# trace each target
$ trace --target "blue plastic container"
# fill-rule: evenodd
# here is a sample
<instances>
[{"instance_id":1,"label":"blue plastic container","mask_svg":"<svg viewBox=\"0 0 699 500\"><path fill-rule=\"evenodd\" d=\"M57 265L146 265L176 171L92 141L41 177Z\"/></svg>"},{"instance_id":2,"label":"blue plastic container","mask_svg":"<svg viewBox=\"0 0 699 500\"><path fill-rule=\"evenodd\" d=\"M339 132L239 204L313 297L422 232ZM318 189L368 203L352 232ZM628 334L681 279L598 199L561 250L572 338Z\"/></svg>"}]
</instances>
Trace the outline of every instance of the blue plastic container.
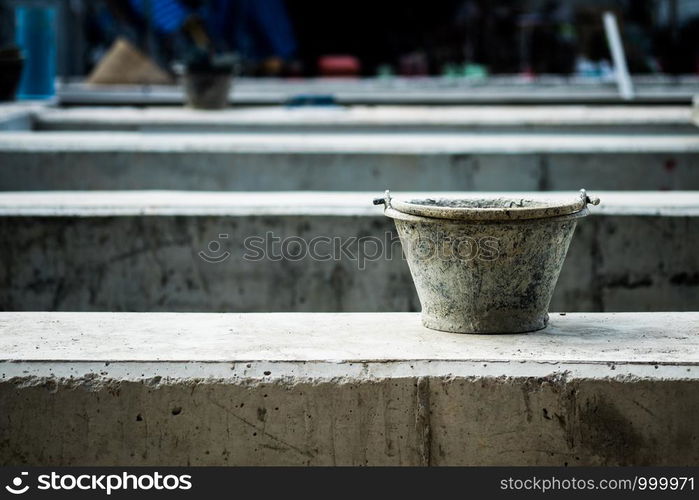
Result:
<instances>
[{"instance_id":1,"label":"blue plastic container","mask_svg":"<svg viewBox=\"0 0 699 500\"><path fill-rule=\"evenodd\" d=\"M16 33L16 43L21 49L25 58L23 73L17 94L18 99L47 99L53 97L55 93L57 31L56 22L56 7L31 5L33 6L15 7Z\"/></svg>"}]
</instances>

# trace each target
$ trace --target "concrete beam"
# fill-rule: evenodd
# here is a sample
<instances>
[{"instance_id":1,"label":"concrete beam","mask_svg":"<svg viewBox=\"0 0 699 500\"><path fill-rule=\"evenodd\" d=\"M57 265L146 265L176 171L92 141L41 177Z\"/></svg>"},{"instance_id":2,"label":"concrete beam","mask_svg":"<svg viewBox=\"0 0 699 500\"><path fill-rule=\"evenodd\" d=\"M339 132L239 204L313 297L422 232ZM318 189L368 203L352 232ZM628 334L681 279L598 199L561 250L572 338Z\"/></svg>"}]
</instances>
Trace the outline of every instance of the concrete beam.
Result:
<instances>
[{"instance_id":1,"label":"concrete beam","mask_svg":"<svg viewBox=\"0 0 699 500\"><path fill-rule=\"evenodd\" d=\"M370 200L379 193L318 193L73 192L29 193L0 194L0 229L7 237L0 246L0 310L156 311L417 311L419 306L408 268L395 237L393 225ZM552 309L563 311L648 311L695 310L699 300L699 204L696 192L595 192L604 202L587 218L580 221L554 296ZM286 240L288 254L298 250L294 240L302 237L306 247L323 236L330 241L319 245L324 255L282 258L281 245ZM270 257L255 260L255 248L244 243L248 237L260 238L254 245L271 248ZM383 249L375 259L367 258L376 251L375 243Z\"/></svg>"},{"instance_id":2,"label":"concrete beam","mask_svg":"<svg viewBox=\"0 0 699 500\"><path fill-rule=\"evenodd\" d=\"M699 411L699 313L635 314L553 314L548 329L526 335L478 336L442 333L422 328L417 314L158 314L0 313L0 404L4 414L0 425L1 465L684 465L699 465L699 448L696 441L696 416Z\"/></svg>"},{"instance_id":3,"label":"concrete beam","mask_svg":"<svg viewBox=\"0 0 699 500\"><path fill-rule=\"evenodd\" d=\"M34 125L34 116L42 108L46 106L45 104L27 101L21 102L12 102L4 103L0 102L0 132L11 131L24 131L31 130Z\"/></svg>"},{"instance_id":4,"label":"concrete beam","mask_svg":"<svg viewBox=\"0 0 699 500\"><path fill-rule=\"evenodd\" d=\"M247 105L256 104L283 104L291 97L301 94L332 94L337 102L344 105L376 104L470 104L539 103L625 104L619 96L614 82L597 79L544 76L531 80L516 76L501 76L482 79L427 77L423 78L303 79L286 80L276 79L236 78L231 92L230 103ZM90 86L79 81L60 84L57 91L61 103L69 105L126 105L181 104L183 100L182 88L178 86L136 86L132 85ZM680 77L637 77L633 78L636 103L678 103L689 104L696 91L698 79L695 75Z\"/></svg>"},{"instance_id":5,"label":"concrete beam","mask_svg":"<svg viewBox=\"0 0 699 500\"><path fill-rule=\"evenodd\" d=\"M696 134L697 130L691 118L691 106L635 107L603 106L403 106L345 106L308 108L266 107L232 108L214 113L179 107L98 107L48 108L36 113L35 126L37 130L60 131L131 131L154 132L172 131L195 132L299 132L328 133L341 131L350 132L423 132L428 131L451 132L508 133L622 133L685 133Z\"/></svg>"},{"instance_id":6,"label":"concrete beam","mask_svg":"<svg viewBox=\"0 0 699 500\"><path fill-rule=\"evenodd\" d=\"M699 136L667 135L613 135L402 134L146 134L135 132L60 132L43 134L18 132L0 135L0 190L121 189L249 190L373 190L389 187L395 190L568 190L582 187L609 190L699 189Z\"/></svg>"}]
</instances>

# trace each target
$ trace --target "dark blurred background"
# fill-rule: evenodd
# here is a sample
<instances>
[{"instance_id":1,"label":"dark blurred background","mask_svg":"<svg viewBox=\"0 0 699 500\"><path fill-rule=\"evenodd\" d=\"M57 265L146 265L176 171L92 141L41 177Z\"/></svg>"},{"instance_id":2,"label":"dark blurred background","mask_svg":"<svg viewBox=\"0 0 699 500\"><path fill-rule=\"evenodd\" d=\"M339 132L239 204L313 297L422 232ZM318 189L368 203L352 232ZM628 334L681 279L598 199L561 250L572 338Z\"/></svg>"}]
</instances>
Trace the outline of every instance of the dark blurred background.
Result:
<instances>
[{"instance_id":1,"label":"dark blurred background","mask_svg":"<svg viewBox=\"0 0 699 500\"><path fill-rule=\"evenodd\" d=\"M61 76L85 76L98 63L117 37L125 37L167 70L175 63L185 61L199 46L211 51L236 53L240 61L240 74L252 76L415 76L426 75L477 76L497 74L528 74L603 75L611 70L601 17L607 9L617 14L631 73L695 74L699 71L699 0L452 0L409 2L355 0L351 2L325 2L306 0L63 0L38 2L0 0L2 19L0 26L1 44L8 45L14 40L12 10L17 4L38 3L58 6L58 37L63 46L59 51L58 71Z\"/></svg>"}]
</instances>

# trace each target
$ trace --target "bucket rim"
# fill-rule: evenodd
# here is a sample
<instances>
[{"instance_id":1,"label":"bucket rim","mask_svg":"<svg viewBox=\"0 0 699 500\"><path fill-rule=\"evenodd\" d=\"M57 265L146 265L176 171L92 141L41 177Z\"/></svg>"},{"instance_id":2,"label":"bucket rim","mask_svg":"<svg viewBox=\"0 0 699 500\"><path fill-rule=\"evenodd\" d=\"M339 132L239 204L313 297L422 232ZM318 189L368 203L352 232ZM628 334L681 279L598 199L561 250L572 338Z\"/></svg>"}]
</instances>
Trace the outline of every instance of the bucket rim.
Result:
<instances>
[{"instance_id":1,"label":"bucket rim","mask_svg":"<svg viewBox=\"0 0 699 500\"><path fill-rule=\"evenodd\" d=\"M401 214L420 218L475 221L510 221L534 219L546 219L575 214L584 211L587 216L587 204L599 205L599 198L590 198L584 188L577 193L544 193L540 195L520 196L515 193L511 196L499 194L489 197L481 193L470 195L466 193L458 197L443 197L439 196L418 198L393 197L387 190L384 197L373 201L377 204L385 204L385 215L396 219Z\"/></svg>"},{"instance_id":2,"label":"bucket rim","mask_svg":"<svg viewBox=\"0 0 699 500\"><path fill-rule=\"evenodd\" d=\"M581 210L568 214L553 216L526 219L522 218L518 219L450 219L420 216L411 215L389 207L384 209L384 215L395 220L399 220L409 222L432 223L455 223L466 222L474 224L527 224L556 222L581 218L590 215L589 209L585 207Z\"/></svg>"}]
</instances>

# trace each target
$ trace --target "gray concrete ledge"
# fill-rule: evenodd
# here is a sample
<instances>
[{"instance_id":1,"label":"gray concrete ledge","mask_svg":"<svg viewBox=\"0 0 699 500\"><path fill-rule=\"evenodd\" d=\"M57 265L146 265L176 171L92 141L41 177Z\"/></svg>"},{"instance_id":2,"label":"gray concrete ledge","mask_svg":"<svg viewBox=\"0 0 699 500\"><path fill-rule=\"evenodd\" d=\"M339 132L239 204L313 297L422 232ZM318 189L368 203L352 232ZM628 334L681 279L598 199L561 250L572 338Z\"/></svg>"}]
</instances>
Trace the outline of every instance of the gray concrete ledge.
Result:
<instances>
[{"instance_id":1,"label":"gray concrete ledge","mask_svg":"<svg viewBox=\"0 0 699 500\"><path fill-rule=\"evenodd\" d=\"M319 311L414 311L420 309L410 274L395 238L393 223L370 201L377 193L338 193L316 192L274 193L115 192L0 193L0 231L7 236L0 247L0 310L147 311ZM699 299L699 197L696 192L599 192L603 204L592 208L592 216L580 221L554 295L552 309L564 311L659 311L696 310ZM333 251L330 260L317 260L306 254L301 260L246 259L245 239L254 236L271 243L270 235L278 242L291 237L310 242L322 236L347 246L347 252ZM385 249L378 258L359 261L359 238L376 237ZM221 245L215 256L228 256L219 264L202 259L212 241Z\"/></svg>"},{"instance_id":2,"label":"gray concrete ledge","mask_svg":"<svg viewBox=\"0 0 699 500\"><path fill-rule=\"evenodd\" d=\"M699 136L635 135L567 135L547 134L527 135L409 134L281 134L252 133L246 134L213 134L191 133L175 135L169 134L142 134L134 132L60 132L41 134L29 132L0 135L0 153L39 152L67 153L74 152L99 152L116 153L121 152L178 153L273 153L280 154L303 153L407 154L507 154L514 155L540 153L558 154L571 153L699 153Z\"/></svg>"},{"instance_id":3,"label":"gray concrete ledge","mask_svg":"<svg viewBox=\"0 0 699 500\"><path fill-rule=\"evenodd\" d=\"M338 104L439 104L488 103L594 103L629 104L620 98L614 82L595 79L543 76L532 81L515 76L499 76L486 79L453 79L436 77L379 79L375 78L351 79L269 79L239 78L235 80L230 97L233 104L278 104L286 102L289 97L300 94L333 94ZM183 102L182 88L177 86L90 86L80 82L69 82L59 85L58 94L61 103L83 105L116 104L127 105L178 104ZM690 103L697 87L697 77L692 75L681 77L634 77L635 103Z\"/></svg>"},{"instance_id":4,"label":"gray concrete ledge","mask_svg":"<svg viewBox=\"0 0 699 500\"><path fill-rule=\"evenodd\" d=\"M23 101L21 102L10 102L0 103L0 132L13 131L27 131L32 129L34 125L34 117L43 109L47 107L46 103L31 101Z\"/></svg>"},{"instance_id":5,"label":"gray concrete ledge","mask_svg":"<svg viewBox=\"0 0 699 500\"><path fill-rule=\"evenodd\" d=\"M691 106L635 107L585 106L466 106L431 107L425 106L353 106L349 107L305 108L265 107L233 108L212 113L179 107L157 107L145 108L123 107L108 107L48 108L35 113L35 126L37 130L90 131L110 130L135 131L210 131L227 132L276 131L325 133L341 131L363 131L384 132L407 131L528 132L535 133L584 131L596 133L662 132L696 134L698 129L691 121Z\"/></svg>"},{"instance_id":6,"label":"gray concrete ledge","mask_svg":"<svg viewBox=\"0 0 699 500\"><path fill-rule=\"evenodd\" d=\"M0 313L0 404L5 411L0 430L0 462L4 465L269 465L280 464L457 465L698 465L699 459L695 417L699 408L699 313L609 314L552 314L549 328L530 334L496 336L446 334L422 328L417 314L218 314Z\"/></svg>"},{"instance_id":7,"label":"gray concrete ledge","mask_svg":"<svg viewBox=\"0 0 699 500\"><path fill-rule=\"evenodd\" d=\"M168 375L174 378L191 377L183 363L272 363L277 362L325 364L325 372L309 367L308 376L331 378L341 375L346 367L337 364L359 364L347 374L360 378L371 378L375 375L361 367L361 363L397 363L379 372L383 378L399 368L399 373L420 376L476 376L484 374L482 362L513 364L502 376L538 376L563 372L557 365L576 366L575 377L604 378L632 375L653 378L699 379L699 312L637 313L551 313L549 326L543 330L526 334L496 335L455 334L427 329L421 325L418 313L263 313L253 314L12 312L0 312L0 360L4 379L23 375L14 363L56 363L109 362L110 366L100 368L108 373L117 368L110 365L125 362L149 364L152 372L158 371L157 364L167 362L181 367ZM234 373L228 365L225 378L284 378L286 374L280 371L268 375L244 366ZM407 364L414 361L443 362L434 369L424 364L410 370ZM462 362L473 372L454 371L448 364ZM51 372L41 371L46 365L36 366L36 375L51 376ZM134 372L127 378L139 381L143 376ZM304 373L302 369L294 372L293 377ZM75 375L65 372L58 377Z\"/></svg>"},{"instance_id":8,"label":"gray concrete ledge","mask_svg":"<svg viewBox=\"0 0 699 500\"><path fill-rule=\"evenodd\" d=\"M643 133L696 134L697 128L692 121L692 106L592 106L588 105L508 106L497 105L443 106L343 106L290 108L276 106L231 108L214 112L194 110L184 107L142 107L122 106L58 108L48 102L22 102L0 104L0 130L27 131L83 131L208 132L335 133L339 132L404 133L436 132L445 133L572 133L617 134Z\"/></svg>"},{"instance_id":9,"label":"gray concrete ledge","mask_svg":"<svg viewBox=\"0 0 699 500\"><path fill-rule=\"evenodd\" d=\"M303 134L243 133L237 134L105 132L0 133L0 191L42 190L89 190L144 189L261 191L300 190L365 191L389 187L395 190L473 191L572 190L585 186L608 190L676 190L699 189L699 136L682 135L448 134L415 134L403 133Z\"/></svg>"},{"instance_id":10,"label":"gray concrete ledge","mask_svg":"<svg viewBox=\"0 0 699 500\"><path fill-rule=\"evenodd\" d=\"M378 188L376 192L325 192L319 191L285 192L263 192L139 191L110 191L88 192L75 191L27 192L0 192L0 216L26 216L30 215L53 216L193 215L265 216L286 215L348 216L382 215L382 208L373 205L372 200L383 192ZM699 191L676 191L668 192L646 191L597 191L587 190L602 198L602 203L592 209L592 215L630 215L699 216ZM570 196L575 192L524 192L512 191L505 195L514 197L559 196ZM393 192L408 197L429 197L433 192ZM499 196L505 193L481 192L467 192L469 196ZM451 197L463 196L466 192L440 192L440 196Z\"/></svg>"}]
</instances>

